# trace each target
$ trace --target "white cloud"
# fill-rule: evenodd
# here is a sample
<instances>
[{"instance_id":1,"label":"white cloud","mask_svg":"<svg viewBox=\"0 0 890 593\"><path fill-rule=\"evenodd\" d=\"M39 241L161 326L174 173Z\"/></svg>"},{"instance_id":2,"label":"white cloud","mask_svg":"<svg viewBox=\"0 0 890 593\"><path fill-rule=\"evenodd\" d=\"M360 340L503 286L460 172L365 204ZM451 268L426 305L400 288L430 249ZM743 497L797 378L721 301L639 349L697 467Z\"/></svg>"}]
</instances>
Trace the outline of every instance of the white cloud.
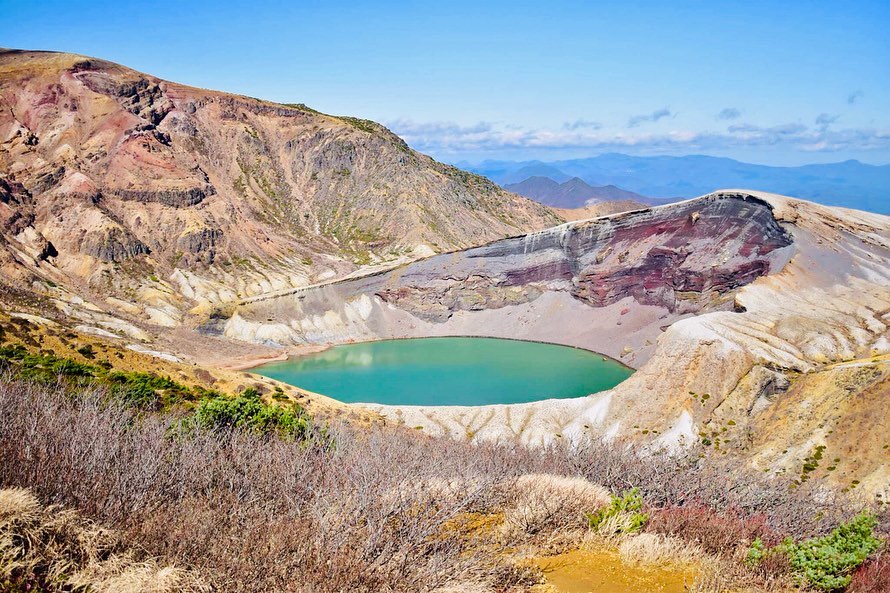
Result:
<instances>
[{"instance_id":1,"label":"white cloud","mask_svg":"<svg viewBox=\"0 0 890 593\"><path fill-rule=\"evenodd\" d=\"M731 136L751 142L766 144L775 144L790 138L798 137L807 133L808 129L805 125L798 123L789 123L780 125L767 127L763 127L751 124L741 124L729 126L727 130Z\"/></svg>"},{"instance_id":2,"label":"white cloud","mask_svg":"<svg viewBox=\"0 0 890 593\"><path fill-rule=\"evenodd\" d=\"M583 119L578 119L571 122L567 122L563 123L562 128L565 130L576 130L585 128L587 129L598 130L603 127L601 123L594 121L587 120Z\"/></svg>"},{"instance_id":3,"label":"white cloud","mask_svg":"<svg viewBox=\"0 0 890 593\"><path fill-rule=\"evenodd\" d=\"M675 149L681 151L717 150L740 147L777 146L790 150L810 151L871 150L890 150L890 129L835 129L828 126L835 121L832 115L820 116L816 119L817 127L809 127L800 123L765 126L743 123L731 125L724 131L696 131L680 129L662 133L649 133L619 129L607 130L597 126L562 126L556 129L533 129L482 122L472 125L461 125L451 122L418 123L408 120L391 121L388 126L410 145L419 150L432 153L495 152L516 149L588 149L601 151L633 149L644 150Z\"/></svg>"},{"instance_id":4,"label":"white cloud","mask_svg":"<svg viewBox=\"0 0 890 593\"><path fill-rule=\"evenodd\" d=\"M821 113L815 120L815 124L823 131L827 130L829 126L835 123L839 119L839 115L830 114L826 113Z\"/></svg>"}]
</instances>

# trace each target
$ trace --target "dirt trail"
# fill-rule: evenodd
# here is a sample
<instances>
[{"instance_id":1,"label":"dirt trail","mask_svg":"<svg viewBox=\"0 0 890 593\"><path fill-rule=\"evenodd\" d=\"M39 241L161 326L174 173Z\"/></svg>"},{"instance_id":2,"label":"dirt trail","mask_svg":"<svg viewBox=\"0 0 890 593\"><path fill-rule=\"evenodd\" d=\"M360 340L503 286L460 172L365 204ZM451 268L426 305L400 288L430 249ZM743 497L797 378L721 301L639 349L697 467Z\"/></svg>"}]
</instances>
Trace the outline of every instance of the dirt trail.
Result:
<instances>
[{"instance_id":1,"label":"dirt trail","mask_svg":"<svg viewBox=\"0 0 890 593\"><path fill-rule=\"evenodd\" d=\"M535 561L536 565L544 571L547 585L546 590L558 593L626 593L632 591L645 591L651 593L684 593L690 587L695 576L694 570L690 568L635 566L623 562L616 550L600 549L596 550L575 550L558 555L540 558Z\"/></svg>"}]
</instances>

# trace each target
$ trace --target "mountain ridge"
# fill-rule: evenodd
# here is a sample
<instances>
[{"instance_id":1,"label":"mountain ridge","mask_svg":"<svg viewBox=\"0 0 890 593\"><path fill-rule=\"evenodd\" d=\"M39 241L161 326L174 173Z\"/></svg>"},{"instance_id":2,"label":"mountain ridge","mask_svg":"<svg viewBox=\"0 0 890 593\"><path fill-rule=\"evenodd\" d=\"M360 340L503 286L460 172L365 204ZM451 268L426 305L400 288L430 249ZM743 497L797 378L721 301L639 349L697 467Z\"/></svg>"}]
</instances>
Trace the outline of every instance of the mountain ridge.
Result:
<instances>
[{"instance_id":1,"label":"mountain ridge","mask_svg":"<svg viewBox=\"0 0 890 593\"><path fill-rule=\"evenodd\" d=\"M510 191L529 198L551 207L566 209L579 208L597 203L609 201L630 201L642 203L653 203L650 199L637 193L624 190L614 185L609 185L593 187L578 177L571 178L564 182L559 183L548 177L535 176L515 184L507 184L503 187Z\"/></svg>"},{"instance_id":2,"label":"mountain ridge","mask_svg":"<svg viewBox=\"0 0 890 593\"><path fill-rule=\"evenodd\" d=\"M576 176L593 185L613 184L628 190L656 198L691 198L714 190L719 187L735 186L810 199L825 204L890 214L890 165L871 165L852 159L836 163L784 167L746 163L725 157L701 155L637 157L618 153L607 153L593 157L552 161L484 161L474 165L463 161L458 165L505 185L518 182L528 177L524 172L533 170L550 171L555 180ZM523 179L514 178L524 175Z\"/></svg>"}]
</instances>

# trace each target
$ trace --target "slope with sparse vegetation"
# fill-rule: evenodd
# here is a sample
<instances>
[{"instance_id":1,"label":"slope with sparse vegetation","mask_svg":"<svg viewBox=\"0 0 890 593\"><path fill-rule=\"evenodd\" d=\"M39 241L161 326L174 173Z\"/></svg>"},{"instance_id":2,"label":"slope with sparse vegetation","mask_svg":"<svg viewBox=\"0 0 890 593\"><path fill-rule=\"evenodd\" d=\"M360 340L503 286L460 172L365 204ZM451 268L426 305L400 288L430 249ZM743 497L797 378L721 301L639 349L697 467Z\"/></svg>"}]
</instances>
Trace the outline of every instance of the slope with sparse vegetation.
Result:
<instances>
[{"instance_id":1,"label":"slope with sparse vegetation","mask_svg":"<svg viewBox=\"0 0 890 593\"><path fill-rule=\"evenodd\" d=\"M66 521L111 528L127 551L101 557L103 563L122 554L139 569L115 564L117 572L157 579L164 566L177 566L176 579L222 591L540 591L546 579L534 559L576 549L617 550L626 566L694 566L697 591L719 591L742 585L766 592L852 581L859 592L886 577L886 563L874 555L890 527L887 511L857 516L858 503L805 484L790 490L785 480L740 472L727 489L726 474L694 456L664 459L593 441L576 448L529 449L515 443L473 445L396 428L357 429L339 425L308 433L298 416L258 400L255 393L199 399L195 406L139 407L101 385L62 387L10 376L8 369L0 384L0 488L18 488L12 499L35 500L76 510ZM95 590L118 590L105 585L108 568L88 563L72 573L45 546L25 549L7 537L7 558L30 558L23 566L4 559L7 583L39 582L48 593L68 584L60 574L93 580ZM852 551L842 565L825 557L831 545ZM807 568L812 562L844 581L826 581ZM5 518L16 510L0 509Z\"/></svg>"}]
</instances>

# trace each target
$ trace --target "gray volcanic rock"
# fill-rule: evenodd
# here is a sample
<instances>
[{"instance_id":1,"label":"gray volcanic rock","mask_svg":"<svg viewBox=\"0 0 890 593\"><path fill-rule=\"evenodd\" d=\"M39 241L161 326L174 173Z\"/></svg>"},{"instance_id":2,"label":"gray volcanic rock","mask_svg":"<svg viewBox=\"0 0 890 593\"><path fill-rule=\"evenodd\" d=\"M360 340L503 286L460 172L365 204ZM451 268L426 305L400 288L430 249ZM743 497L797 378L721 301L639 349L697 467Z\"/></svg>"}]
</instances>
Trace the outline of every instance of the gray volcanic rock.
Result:
<instances>
[{"instance_id":1,"label":"gray volcanic rock","mask_svg":"<svg viewBox=\"0 0 890 593\"><path fill-rule=\"evenodd\" d=\"M196 205L202 202L207 196L215 194L215 189L210 185L202 187L196 187L183 190L164 190L160 191L140 190L125 190L121 189L113 190L113 195L121 200L127 201L127 200L143 202L156 202L168 206L182 208Z\"/></svg>"},{"instance_id":2,"label":"gray volcanic rock","mask_svg":"<svg viewBox=\"0 0 890 593\"><path fill-rule=\"evenodd\" d=\"M88 232L83 241L82 248L85 253L105 262L120 262L144 254L150 254L150 249L137 239L121 228L112 227L105 231Z\"/></svg>"},{"instance_id":3,"label":"gray volcanic rock","mask_svg":"<svg viewBox=\"0 0 890 593\"><path fill-rule=\"evenodd\" d=\"M223 230L214 228L205 228L198 231L187 232L180 236L176 244L183 250L192 253L200 253L210 251L216 246L223 236Z\"/></svg>"}]
</instances>

